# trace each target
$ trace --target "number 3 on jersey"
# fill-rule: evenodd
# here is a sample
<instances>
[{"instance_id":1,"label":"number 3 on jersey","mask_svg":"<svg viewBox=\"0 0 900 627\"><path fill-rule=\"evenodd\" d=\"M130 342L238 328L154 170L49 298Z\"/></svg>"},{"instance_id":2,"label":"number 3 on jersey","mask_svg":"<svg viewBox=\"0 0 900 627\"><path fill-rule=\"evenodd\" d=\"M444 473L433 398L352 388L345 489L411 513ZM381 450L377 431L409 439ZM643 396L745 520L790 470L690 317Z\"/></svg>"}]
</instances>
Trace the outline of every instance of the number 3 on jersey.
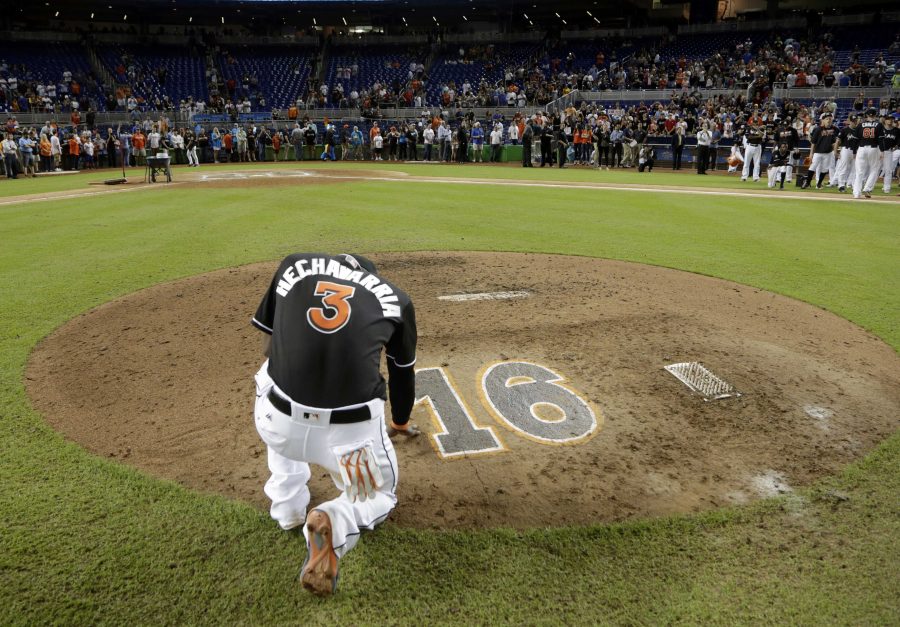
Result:
<instances>
[{"instance_id":1,"label":"number 3 on jersey","mask_svg":"<svg viewBox=\"0 0 900 627\"><path fill-rule=\"evenodd\" d=\"M307 312L307 320L314 329L322 333L329 334L337 332L347 324L350 318L352 311L349 301L354 295L355 287L338 284L326 281L319 281L316 285L314 295L322 297L324 308L316 307L309 308Z\"/></svg>"}]
</instances>

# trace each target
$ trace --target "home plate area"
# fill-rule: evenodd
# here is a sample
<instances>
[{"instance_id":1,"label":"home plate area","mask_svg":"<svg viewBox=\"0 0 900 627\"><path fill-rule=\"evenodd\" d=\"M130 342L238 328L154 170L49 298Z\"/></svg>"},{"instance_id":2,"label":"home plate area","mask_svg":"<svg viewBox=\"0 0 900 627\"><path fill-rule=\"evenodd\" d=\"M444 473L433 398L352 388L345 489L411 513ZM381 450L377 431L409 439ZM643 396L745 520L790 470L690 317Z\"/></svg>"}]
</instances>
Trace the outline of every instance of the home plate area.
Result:
<instances>
[{"instance_id":1,"label":"home plate area","mask_svg":"<svg viewBox=\"0 0 900 627\"><path fill-rule=\"evenodd\" d=\"M900 411L900 369L897 355L886 344L845 320L813 306L758 289L680 271L600 259L532 254L430 252L371 255L384 275L409 293L416 306L420 335L417 368L417 402L412 418L425 432L420 438L396 442L400 466L399 503L391 518L398 525L423 528L537 527L605 522L708 509L796 489L861 456L897 428ZM248 323L277 266L277 261L219 271L149 288L102 306L71 321L39 345L29 362L27 380L34 404L54 427L90 450L202 491L219 493L268 508L262 486L267 476L265 449L252 426L253 374L262 360L260 336ZM332 497L333 483L319 470L310 484L314 503ZM777 490L761 489L761 477L777 477Z\"/></svg>"}]
</instances>

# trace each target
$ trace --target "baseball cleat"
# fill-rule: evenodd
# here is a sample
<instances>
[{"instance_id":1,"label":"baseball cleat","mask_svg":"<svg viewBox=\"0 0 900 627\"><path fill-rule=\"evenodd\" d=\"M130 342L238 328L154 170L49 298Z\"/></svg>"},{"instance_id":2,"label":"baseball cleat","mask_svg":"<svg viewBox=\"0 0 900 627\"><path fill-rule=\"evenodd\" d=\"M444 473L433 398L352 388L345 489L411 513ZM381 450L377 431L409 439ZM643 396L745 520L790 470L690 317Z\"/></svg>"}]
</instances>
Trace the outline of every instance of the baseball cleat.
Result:
<instances>
[{"instance_id":1,"label":"baseball cleat","mask_svg":"<svg viewBox=\"0 0 900 627\"><path fill-rule=\"evenodd\" d=\"M871 193L867 191L863 191L863 196L868 199L869 198L871 198Z\"/></svg>"},{"instance_id":2,"label":"baseball cleat","mask_svg":"<svg viewBox=\"0 0 900 627\"><path fill-rule=\"evenodd\" d=\"M846 191L846 187L844 186L840 186L838 189L839 192L843 193Z\"/></svg>"},{"instance_id":3,"label":"baseball cleat","mask_svg":"<svg viewBox=\"0 0 900 627\"><path fill-rule=\"evenodd\" d=\"M330 519L326 513L320 510L313 510L309 515L306 522L308 555L301 569L300 579L303 587L318 596L329 596L335 592L338 578L338 559L332 545L332 528Z\"/></svg>"}]
</instances>

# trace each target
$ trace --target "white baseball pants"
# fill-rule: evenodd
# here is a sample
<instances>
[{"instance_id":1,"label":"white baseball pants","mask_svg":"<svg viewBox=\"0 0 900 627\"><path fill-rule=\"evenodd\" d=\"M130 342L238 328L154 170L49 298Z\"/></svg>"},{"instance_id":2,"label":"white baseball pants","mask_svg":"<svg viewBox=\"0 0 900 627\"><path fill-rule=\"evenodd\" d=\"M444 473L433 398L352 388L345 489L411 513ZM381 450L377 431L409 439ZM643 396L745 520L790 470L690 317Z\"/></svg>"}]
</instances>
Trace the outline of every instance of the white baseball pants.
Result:
<instances>
[{"instance_id":1,"label":"white baseball pants","mask_svg":"<svg viewBox=\"0 0 900 627\"><path fill-rule=\"evenodd\" d=\"M771 166L767 169L768 185L769 188L773 188L780 184L780 178L782 173L787 174L789 166Z\"/></svg>"},{"instance_id":2,"label":"white baseball pants","mask_svg":"<svg viewBox=\"0 0 900 627\"><path fill-rule=\"evenodd\" d=\"M855 182L855 159L852 151L849 147L840 148L840 155L836 169L835 179L839 187L846 187L848 184L852 186Z\"/></svg>"},{"instance_id":3,"label":"white baseball pants","mask_svg":"<svg viewBox=\"0 0 900 627\"><path fill-rule=\"evenodd\" d=\"M760 170L762 147L750 145L749 144L745 147L744 164L742 174L742 180L747 179L750 172L751 164L751 160L753 163L753 177L754 181L758 181L760 178Z\"/></svg>"},{"instance_id":4,"label":"white baseball pants","mask_svg":"<svg viewBox=\"0 0 900 627\"><path fill-rule=\"evenodd\" d=\"M815 173L816 177L813 183L818 184L818 179L821 174L831 174L834 168L834 155L833 151L828 153L814 153L811 160L810 171ZM829 178L829 182L834 179Z\"/></svg>"},{"instance_id":5,"label":"white baseball pants","mask_svg":"<svg viewBox=\"0 0 900 627\"><path fill-rule=\"evenodd\" d=\"M195 165L199 165L197 154L197 149L198 148L194 147L187 150L186 153L188 161L189 166Z\"/></svg>"},{"instance_id":6,"label":"white baseball pants","mask_svg":"<svg viewBox=\"0 0 900 627\"><path fill-rule=\"evenodd\" d=\"M891 183L893 178L893 174L900 159L900 149L896 149L889 151L882 152L882 162L883 190L886 194L891 192Z\"/></svg>"},{"instance_id":7,"label":"white baseball pants","mask_svg":"<svg viewBox=\"0 0 900 627\"><path fill-rule=\"evenodd\" d=\"M856 176L853 191L854 198L859 198L863 192L871 192L877 181L882 164L881 153L878 147L870 146L862 146L858 149L855 161L855 172Z\"/></svg>"},{"instance_id":8,"label":"white baseball pants","mask_svg":"<svg viewBox=\"0 0 900 627\"><path fill-rule=\"evenodd\" d=\"M362 530L371 530L386 519L395 505L398 476L396 455L385 426L383 399L374 399L367 403L373 417L367 421L349 424L330 424L330 410L303 406L292 402L292 416L275 409L267 397L273 388L286 398L268 376L268 359L256 374L255 422L258 433L268 448L268 462L271 476L263 489L272 502L270 514L284 530L304 524L310 499L307 483L311 475L309 463L328 469L340 496L314 507L328 514L332 525L333 548L338 557L342 557L356 545ZM364 501L351 501L345 492L335 448L362 445L370 443L384 482L374 496ZM307 419L303 414L312 414L315 418Z\"/></svg>"}]
</instances>

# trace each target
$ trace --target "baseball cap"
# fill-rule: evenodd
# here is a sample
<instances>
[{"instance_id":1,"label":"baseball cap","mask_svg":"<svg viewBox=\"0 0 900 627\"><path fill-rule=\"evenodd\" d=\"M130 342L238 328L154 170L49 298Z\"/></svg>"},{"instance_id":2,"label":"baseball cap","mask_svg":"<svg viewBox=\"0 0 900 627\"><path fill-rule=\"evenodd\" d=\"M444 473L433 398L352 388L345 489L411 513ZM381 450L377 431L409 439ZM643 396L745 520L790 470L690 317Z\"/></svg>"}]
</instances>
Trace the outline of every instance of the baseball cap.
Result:
<instances>
[{"instance_id":1,"label":"baseball cap","mask_svg":"<svg viewBox=\"0 0 900 627\"><path fill-rule=\"evenodd\" d=\"M848 120L853 121L854 121L858 120L858 116L855 114L851 114L848 116Z\"/></svg>"},{"instance_id":2,"label":"baseball cap","mask_svg":"<svg viewBox=\"0 0 900 627\"><path fill-rule=\"evenodd\" d=\"M832 116L832 114L828 112L825 112L820 115L820 120L823 120L827 118L831 118Z\"/></svg>"},{"instance_id":3,"label":"baseball cap","mask_svg":"<svg viewBox=\"0 0 900 627\"><path fill-rule=\"evenodd\" d=\"M866 115L877 115L877 111L875 107L868 107L866 111Z\"/></svg>"},{"instance_id":4,"label":"baseball cap","mask_svg":"<svg viewBox=\"0 0 900 627\"><path fill-rule=\"evenodd\" d=\"M375 264L367 258L359 254L349 254L343 253L336 256L342 259L345 264L356 270L364 270L373 274L378 273Z\"/></svg>"}]
</instances>

